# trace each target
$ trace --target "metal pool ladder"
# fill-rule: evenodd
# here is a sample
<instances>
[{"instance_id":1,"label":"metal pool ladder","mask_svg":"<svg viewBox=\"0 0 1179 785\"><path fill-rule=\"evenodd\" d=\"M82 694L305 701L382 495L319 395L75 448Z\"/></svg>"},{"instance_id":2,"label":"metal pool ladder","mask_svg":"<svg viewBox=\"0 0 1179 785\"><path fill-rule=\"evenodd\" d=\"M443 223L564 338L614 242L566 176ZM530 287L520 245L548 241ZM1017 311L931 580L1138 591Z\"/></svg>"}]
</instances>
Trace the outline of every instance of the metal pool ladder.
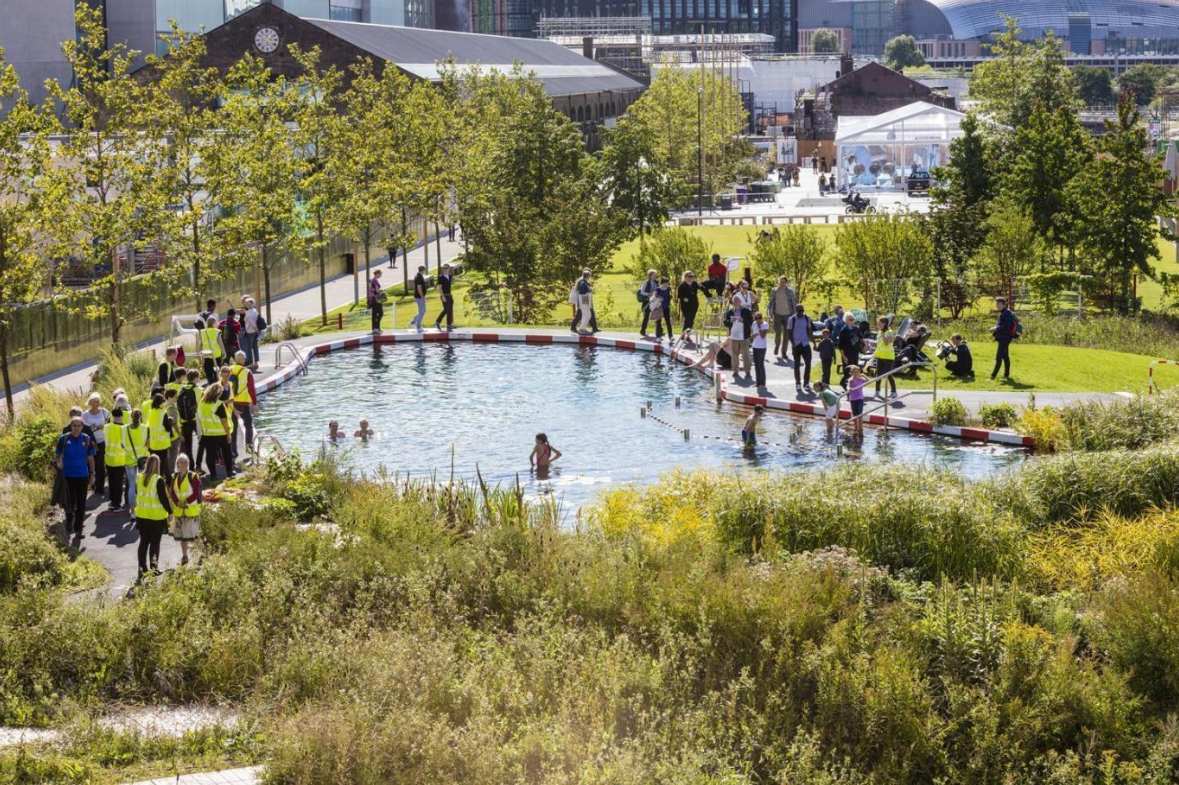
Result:
<instances>
[{"instance_id":1,"label":"metal pool ladder","mask_svg":"<svg viewBox=\"0 0 1179 785\"><path fill-rule=\"evenodd\" d=\"M308 370L308 363L295 344L289 341L286 341L279 344L276 349L275 358L275 367L282 367L281 360L284 348L289 350L299 367L299 373L306 375Z\"/></svg>"},{"instance_id":2,"label":"metal pool ladder","mask_svg":"<svg viewBox=\"0 0 1179 785\"><path fill-rule=\"evenodd\" d=\"M842 444L841 437L845 422L849 424L857 419L863 420L873 413L883 409L885 413L885 421L883 426L887 431L888 425L888 416L887 411L890 404L890 399L886 396L883 402L871 409L866 408L860 416L851 418L845 421L837 417L835 427L835 438L837 454L842 454ZM867 380L864 385L876 382L913 367L929 367L933 373L933 396L935 403L937 399L937 374L938 370L936 364L924 362L915 362L898 366L884 374ZM891 401L896 401L918 392L924 392L917 390L911 390L891 399ZM841 404L845 397L850 394L850 390L839 395L837 399L837 407Z\"/></svg>"}]
</instances>

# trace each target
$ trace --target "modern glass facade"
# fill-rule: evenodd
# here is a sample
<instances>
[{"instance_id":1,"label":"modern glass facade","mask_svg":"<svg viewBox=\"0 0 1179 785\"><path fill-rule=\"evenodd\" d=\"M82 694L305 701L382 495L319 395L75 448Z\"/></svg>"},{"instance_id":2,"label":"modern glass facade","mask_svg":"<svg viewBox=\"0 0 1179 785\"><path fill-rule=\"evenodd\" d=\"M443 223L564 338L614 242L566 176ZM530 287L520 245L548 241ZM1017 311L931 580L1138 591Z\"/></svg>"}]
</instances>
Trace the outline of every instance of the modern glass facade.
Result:
<instances>
[{"instance_id":1,"label":"modern glass facade","mask_svg":"<svg viewBox=\"0 0 1179 785\"><path fill-rule=\"evenodd\" d=\"M873 55L881 54L887 41L892 37L896 28L894 21L895 4L893 0L863 0L852 4L852 48L854 54Z\"/></svg>"}]
</instances>

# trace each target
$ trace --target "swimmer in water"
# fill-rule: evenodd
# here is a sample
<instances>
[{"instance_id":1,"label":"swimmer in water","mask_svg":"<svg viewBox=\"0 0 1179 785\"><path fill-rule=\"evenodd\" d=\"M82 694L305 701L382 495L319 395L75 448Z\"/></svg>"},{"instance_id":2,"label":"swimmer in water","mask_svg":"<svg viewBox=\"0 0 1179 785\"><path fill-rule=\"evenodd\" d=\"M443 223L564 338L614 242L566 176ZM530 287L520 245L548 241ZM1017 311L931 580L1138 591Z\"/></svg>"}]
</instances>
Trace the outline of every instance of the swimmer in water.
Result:
<instances>
[{"instance_id":1,"label":"swimmer in water","mask_svg":"<svg viewBox=\"0 0 1179 785\"><path fill-rule=\"evenodd\" d=\"M746 450L751 450L756 447L757 441L756 432L757 426L764 412L764 407L761 405L756 405L753 412L745 421L741 434L743 446Z\"/></svg>"},{"instance_id":2,"label":"swimmer in water","mask_svg":"<svg viewBox=\"0 0 1179 785\"><path fill-rule=\"evenodd\" d=\"M333 444L346 439L346 434L340 430L338 421L333 420L329 422L329 432L325 438L325 439Z\"/></svg>"},{"instance_id":3,"label":"swimmer in water","mask_svg":"<svg viewBox=\"0 0 1179 785\"><path fill-rule=\"evenodd\" d=\"M375 431L370 428L367 420L361 419L359 422L359 428L354 432L353 437L366 441L375 435Z\"/></svg>"},{"instance_id":4,"label":"swimmer in water","mask_svg":"<svg viewBox=\"0 0 1179 785\"><path fill-rule=\"evenodd\" d=\"M562 456L561 452L549 444L547 434L543 433L536 433L534 448L530 456L530 465L536 469L538 476L543 478L548 472L550 465Z\"/></svg>"}]
</instances>

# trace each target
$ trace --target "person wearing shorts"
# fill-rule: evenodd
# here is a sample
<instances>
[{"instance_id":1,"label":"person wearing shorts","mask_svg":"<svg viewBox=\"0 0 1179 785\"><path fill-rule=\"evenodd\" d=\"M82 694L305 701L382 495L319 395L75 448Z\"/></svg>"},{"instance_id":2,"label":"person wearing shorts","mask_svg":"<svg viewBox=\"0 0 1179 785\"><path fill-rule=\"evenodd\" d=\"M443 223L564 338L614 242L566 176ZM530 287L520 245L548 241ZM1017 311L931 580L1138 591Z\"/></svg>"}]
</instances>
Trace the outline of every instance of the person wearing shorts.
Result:
<instances>
[{"instance_id":1,"label":"person wearing shorts","mask_svg":"<svg viewBox=\"0 0 1179 785\"><path fill-rule=\"evenodd\" d=\"M818 393L821 401L824 407L824 414L826 422L827 432L829 438L833 435L835 425L839 416L838 396L830 387L827 383L821 381L815 383L814 388Z\"/></svg>"},{"instance_id":2,"label":"person wearing shorts","mask_svg":"<svg viewBox=\"0 0 1179 785\"><path fill-rule=\"evenodd\" d=\"M853 429L856 436L863 437L863 420L861 416L864 410L864 389L869 381L858 365L853 365L849 367L848 395L853 421Z\"/></svg>"}]
</instances>

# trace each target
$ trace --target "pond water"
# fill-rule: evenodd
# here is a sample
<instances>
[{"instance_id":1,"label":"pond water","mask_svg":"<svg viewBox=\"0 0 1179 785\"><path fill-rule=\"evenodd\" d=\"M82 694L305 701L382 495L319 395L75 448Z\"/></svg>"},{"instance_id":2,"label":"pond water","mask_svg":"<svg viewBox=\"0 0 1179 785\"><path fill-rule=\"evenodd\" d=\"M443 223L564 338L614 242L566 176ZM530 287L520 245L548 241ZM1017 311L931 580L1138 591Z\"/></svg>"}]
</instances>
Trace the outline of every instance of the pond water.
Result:
<instances>
[{"instance_id":1,"label":"pond water","mask_svg":"<svg viewBox=\"0 0 1179 785\"><path fill-rule=\"evenodd\" d=\"M748 409L727 403L718 412L708 378L670 359L647 352L585 346L454 342L373 346L329 353L313 360L308 373L262 396L257 428L309 457L323 449L329 421L335 418L350 437L363 417L377 435L367 443L351 438L333 448L352 468L367 472L381 466L405 476L449 478L452 468L456 477L473 478L477 469L488 483L512 483L517 476L530 494L556 493L568 508L579 508L607 486L627 482L649 483L674 467L795 470L829 468L839 461L888 462L949 468L978 479L1024 460L1023 450L896 431L866 428L863 443L847 445L839 459L821 418L767 412L759 429L759 446L748 454L737 441ZM548 478L538 478L529 469L529 454L538 430L563 454ZM639 416L649 400L654 417ZM677 428L690 430L688 441Z\"/></svg>"}]
</instances>

